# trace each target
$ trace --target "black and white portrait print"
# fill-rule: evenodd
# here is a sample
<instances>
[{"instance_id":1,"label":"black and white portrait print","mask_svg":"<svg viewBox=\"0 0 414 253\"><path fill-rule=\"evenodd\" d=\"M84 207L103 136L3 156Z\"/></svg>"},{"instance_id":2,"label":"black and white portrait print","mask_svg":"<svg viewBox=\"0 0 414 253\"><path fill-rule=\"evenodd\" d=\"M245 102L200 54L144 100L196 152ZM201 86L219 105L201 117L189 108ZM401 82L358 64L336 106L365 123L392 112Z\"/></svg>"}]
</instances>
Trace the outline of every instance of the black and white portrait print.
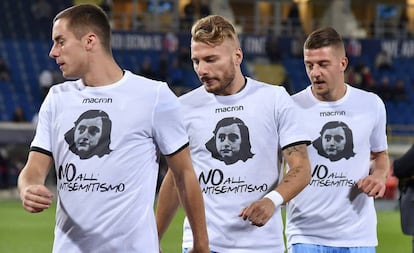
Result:
<instances>
[{"instance_id":1,"label":"black and white portrait print","mask_svg":"<svg viewBox=\"0 0 414 253\"><path fill-rule=\"evenodd\" d=\"M332 121L325 124L320 132L320 137L313 141L313 145L321 156L327 158L331 161L338 161L343 158L348 159L354 156L355 154L353 150L354 146L352 130L343 122L339 121Z\"/></svg>"},{"instance_id":2,"label":"black and white portrait print","mask_svg":"<svg viewBox=\"0 0 414 253\"><path fill-rule=\"evenodd\" d=\"M213 132L214 136L206 143L206 147L211 153L213 158L217 159L224 162L227 165L233 164L240 160L244 162L253 157L254 154L251 151L251 146L249 136L249 132L248 128L243 121L237 118L233 117L229 117L221 120L217 123L216 127Z\"/></svg>"},{"instance_id":3,"label":"black and white portrait print","mask_svg":"<svg viewBox=\"0 0 414 253\"><path fill-rule=\"evenodd\" d=\"M80 115L78 119L74 123L74 127L64 134L65 141L69 144L69 149L76 154L82 159L88 159L95 155L101 157L108 154L112 151L109 146L111 142L110 137L112 123L107 113L100 110L89 110Z\"/></svg>"}]
</instances>

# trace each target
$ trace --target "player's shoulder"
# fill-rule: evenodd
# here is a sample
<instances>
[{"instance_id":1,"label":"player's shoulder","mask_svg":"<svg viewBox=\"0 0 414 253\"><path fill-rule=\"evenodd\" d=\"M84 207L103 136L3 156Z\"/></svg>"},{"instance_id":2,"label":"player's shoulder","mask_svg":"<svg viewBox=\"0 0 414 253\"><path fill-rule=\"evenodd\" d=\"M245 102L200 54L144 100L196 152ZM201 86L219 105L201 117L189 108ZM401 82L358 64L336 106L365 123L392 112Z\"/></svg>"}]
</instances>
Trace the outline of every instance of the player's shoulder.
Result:
<instances>
[{"instance_id":1,"label":"player's shoulder","mask_svg":"<svg viewBox=\"0 0 414 253\"><path fill-rule=\"evenodd\" d=\"M84 86L80 80L67 80L63 82L55 84L50 87L50 92L55 93L61 93L68 92L74 90L80 90Z\"/></svg>"},{"instance_id":2,"label":"player's shoulder","mask_svg":"<svg viewBox=\"0 0 414 253\"><path fill-rule=\"evenodd\" d=\"M353 94L353 99L366 102L371 101L382 101L381 99L376 93L359 88L349 85L347 85L347 86L352 96Z\"/></svg>"},{"instance_id":3,"label":"player's shoulder","mask_svg":"<svg viewBox=\"0 0 414 253\"><path fill-rule=\"evenodd\" d=\"M204 86L200 86L200 87L194 89L184 94L179 97L179 101L184 104L197 104L202 103L202 101L208 97L208 93L205 89Z\"/></svg>"},{"instance_id":4,"label":"player's shoulder","mask_svg":"<svg viewBox=\"0 0 414 253\"><path fill-rule=\"evenodd\" d=\"M125 71L125 73L124 77L127 82L131 83L135 86L139 85L140 86L146 86L158 88L161 87L168 87L168 85L166 82L152 79L139 75L136 74L129 71Z\"/></svg>"},{"instance_id":5,"label":"player's shoulder","mask_svg":"<svg viewBox=\"0 0 414 253\"><path fill-rule=\"evenodd\" d=\"M303 101L309 100L311 99L310 86L309 86L304 89L296 93L291 96L294 101L298 103L302 102Z\"/></svg>"},{"instance_id":6,"label":"player's shoulder","mask_svg":"<svg viewBox=\"0 0 414 253\"><path fill-rule=\"evenodd\" d=\"M285 88L285 87L276 84L272 84L246 77L247 81L247 85L250 87L248 89L250 93L254 93L259 92L263 98L265 96L276 97L284 96L288 97L289 95Z\"/></svg>"},{"instance_id":7,"label":"player's shoulder","mask_svg":"<svg viewBox=\"0 0 414 253\"><path fill-rule=\"evenodd\" d=\"M301 90L294 94L292 94L292 98L298 98L303 97L307 95L307 88L306 88L302 90Z\"/></svg>"},{"instance_id":8,"label":"player's shoulder","mask_svg":"<svg viewBox=\"0 0 414 253\"><path fill-rule=\"evenodd\" d=\"M176 97L172 89L169 87L167 82L158 80L151 79L140 75L135 74L129 71L125 71L125 81L123 85L126 85L124 89L131 95L135 94L139 94L142 96L154 97L156 100L158 96L161 100L167 97L172 97L173 94Z\"/></svg>"},{"instance_id":9,"label":"player's shoulder","mask_svg":"<svg viewBox=\"0 0 414 253\"><path fill-rule=\"evenodd\" d=\"M258 87L266 89L268 89L283 90L284 88L283 86L276 84L272 84L258 80L254 79L250 77L246 77L247 83L251 86Z\"/></svg>"}]
</instances>

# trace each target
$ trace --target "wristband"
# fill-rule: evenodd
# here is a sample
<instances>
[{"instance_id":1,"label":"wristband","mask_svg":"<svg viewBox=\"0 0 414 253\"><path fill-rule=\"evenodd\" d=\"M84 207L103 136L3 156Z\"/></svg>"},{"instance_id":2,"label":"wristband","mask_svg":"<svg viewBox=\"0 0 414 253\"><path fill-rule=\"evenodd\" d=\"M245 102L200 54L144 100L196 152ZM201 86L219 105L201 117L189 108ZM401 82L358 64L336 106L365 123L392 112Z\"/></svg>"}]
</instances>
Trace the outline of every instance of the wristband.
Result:
<instances>
[{"instance_id":1,"label":"wristband","mask_svg":"<svg viewBox=\"0 0 414 253\"><path fill-rule=\"evenodd\" d=\"M281 195L281 194L274 190L272 190L272 191L266 194L263 198L268 198L274 203L275 207L281 206L282 205L284 201L282 196Z\"/></svg>"}]
</instances>

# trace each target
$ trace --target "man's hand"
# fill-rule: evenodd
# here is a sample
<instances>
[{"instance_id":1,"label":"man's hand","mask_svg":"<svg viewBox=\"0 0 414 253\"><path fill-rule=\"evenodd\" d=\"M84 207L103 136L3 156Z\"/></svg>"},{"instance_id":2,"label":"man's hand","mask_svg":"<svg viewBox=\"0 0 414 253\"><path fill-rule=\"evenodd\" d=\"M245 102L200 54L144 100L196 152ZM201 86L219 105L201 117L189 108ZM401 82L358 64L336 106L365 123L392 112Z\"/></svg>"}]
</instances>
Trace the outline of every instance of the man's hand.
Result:
<instances>
[{"instance_id":1,"label":"man's hand","mask_svg":"<svg viewBox=\"0 0 414 253\"><path fill-rule=\"evenodd\" d=\"M252 223L251 224L259 227L264 226L274 213L276 207L275 206L273 202L268 198L263 198L252 203L248 206L243 209L239 215L240 218L241 216L244 220L248 220Z\"/></svg>"},{"instance_id":2,"label":"man's hand","mask_svg":"<svg viewBox=\"0 0 414 253\"><path fill-rule=\"evenodd\" d=\"M358 188L369 196L375 198L379 198L383 197L386 189L386 187L384 179L380 178L377 177L373 175L371 175L359 180L357 183Z\"/></svg>"},{"instance_id":3,"label":"man's hand","mask_svg":"<svg viewBox=\"0 0 414 253\"><path fill-rule=\"evenodd\" d=\"M43 185L31 185L26 187L20 192L20 196L22 203L22 207L29 212L34 213L42 212L44 209L48 209L52 203L53 193Z\"/></svg>"}]
</instances>

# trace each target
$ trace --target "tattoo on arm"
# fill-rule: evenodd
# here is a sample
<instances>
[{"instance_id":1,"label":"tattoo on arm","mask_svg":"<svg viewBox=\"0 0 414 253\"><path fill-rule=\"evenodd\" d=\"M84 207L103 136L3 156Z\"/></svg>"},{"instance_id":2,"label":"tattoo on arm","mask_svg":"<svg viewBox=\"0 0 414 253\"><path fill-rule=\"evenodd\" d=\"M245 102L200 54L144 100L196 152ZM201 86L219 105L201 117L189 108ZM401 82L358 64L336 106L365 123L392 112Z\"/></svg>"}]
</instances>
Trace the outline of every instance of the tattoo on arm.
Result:
<instances>
[{"instance_id":1,"label":"tattoo on arm","mask_svg":"<svg viewBox=\"0 0 414 253\"><path fill-rule=\"evenodd\" d=\"M285 157L289 164L290 168L283 180L286 183L290 182L290 179L295 178L299 175L301 174L301 170L303 169L303 165L302 161L307 158L306 157L306 153L307 149L306 145L295 145L284 149L284 153Z\"/></svg>"},{"instance_id":2,"label":"tattoo on arm","mask_svg":"<svg viewBox=\"0 0 414 253\"><path fill-rule=\"evenodd\" d=\"M299 146L293 146L289 147L285 149L286 153L286 155L290 156L291 155L295 152L300 152L299 148L297 147Z\"/></svg>"},{"instance_id":3,"label":"tattoo on arm","mask_svg":"<svg viewBox=\"0 0 414 253\"><path fill-rule=\"evenodd\" d=\"M296 168L291 168L285 176L284 175L283 181L286 183L290 182L290 179L295 178L296 178L298 173L300 172L300 168L298 167L294 167Z\"/></svg>"}]
</instances>

